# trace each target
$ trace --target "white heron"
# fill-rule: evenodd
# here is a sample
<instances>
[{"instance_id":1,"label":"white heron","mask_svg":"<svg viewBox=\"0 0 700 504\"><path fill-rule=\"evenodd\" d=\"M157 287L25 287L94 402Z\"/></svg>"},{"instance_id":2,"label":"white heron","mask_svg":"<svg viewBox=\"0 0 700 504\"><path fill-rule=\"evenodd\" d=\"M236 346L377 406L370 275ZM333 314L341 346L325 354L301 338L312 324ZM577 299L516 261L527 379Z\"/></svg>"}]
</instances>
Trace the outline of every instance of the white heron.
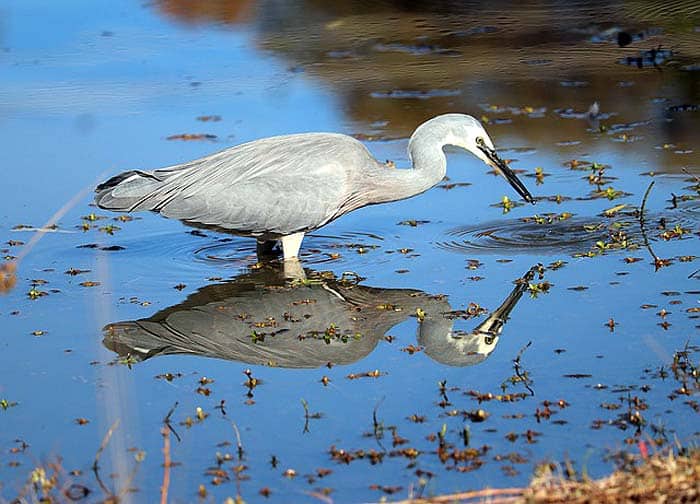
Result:
<instances>
[{"instance_id":1,"label":"white heron","mask_svg":"<svg viewBox=\"0 0 700 504\"><path fill-rule=\"evenodd\" d=\"M121 355L140 361L163 355L186 354L219 358L259 365L273 365L284 368L317 368L328 364L347 365L363 359L375 349L392 327L406 320L420 308L424 315L417 327L417 342L431 360L451 366L467 366L481 363L495 350L505 325L538 269L534 267L518 280L502 304L470 331L460 331L455 326L456 315L445 296L433 296L419 290L372 287L308 270L314 282L295 284L286 283L286 270L268 264L224 282L207 285L190 294L187 299L145 318L111 323L103 328L103 345ZM259 327L255 321L274 320L274 327Z\"/></svg>"},{"instance_id":2,"label":"white heron","mask_svg":"<svg viewBox=\"0 0 700 504\"><path fill-rule=\"evenodd\" d=\"M195 226L212 228L257 239L260 254L280 239L285 260L297 258L304 234L321 227L349 212L365 206L409 198L427 190L444 179L447 164L443 146L450 145L460 147L472 153L503 176L526 202L534 202L532 196L512 170L497 154L492 141L479 121L468 115L451 113L437 116L423 123L414 131L408 143L408 152L412 165L412 169L396 169L376 160L362 143L348 135L328 133L307 133L265 138L242 144L196 160L152 171L130 170L117 175L96 187L96 202L101 209L126 212L150 210Z\"/></svg>"}]
</instances>

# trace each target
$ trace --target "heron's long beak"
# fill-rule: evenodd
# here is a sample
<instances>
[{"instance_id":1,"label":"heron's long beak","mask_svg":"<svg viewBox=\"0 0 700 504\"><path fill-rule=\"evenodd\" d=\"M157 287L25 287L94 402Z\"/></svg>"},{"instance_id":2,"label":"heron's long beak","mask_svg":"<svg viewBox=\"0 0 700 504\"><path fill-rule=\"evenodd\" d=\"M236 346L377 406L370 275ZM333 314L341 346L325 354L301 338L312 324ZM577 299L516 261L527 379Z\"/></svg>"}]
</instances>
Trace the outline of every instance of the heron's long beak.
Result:
<instances>
[{"instance_id":1,"label":"heron's long beak","mask_svg":"<svg viewBox=\"0 0 700 504\"><path fill-rule=\"evenodd\" d=\"M522 277L516 281L516 285L508 296L499 307L494 310L489 316L472 331L472 333L479 333L483 335L490 335L492 339L500 335L506 322L508 321L510 314L528 288L529 283L533 278L538 270L538 266L534 266Z\"/></svg>"},{"instance_id":2,"label":"heron's long beak","mask_svg":"<svg viewBox=\"0 0 700 504\"><path fill-rule=\"evenodd\" d=\"M522 182L518 179L516 175L503 159L500 158L494 149L492 149L485 145L479 145L478 147L487 157L495 169L501 173L510 184L524 200L530 203L535 203L534 199Z\"/></svg>"}]
</instances>

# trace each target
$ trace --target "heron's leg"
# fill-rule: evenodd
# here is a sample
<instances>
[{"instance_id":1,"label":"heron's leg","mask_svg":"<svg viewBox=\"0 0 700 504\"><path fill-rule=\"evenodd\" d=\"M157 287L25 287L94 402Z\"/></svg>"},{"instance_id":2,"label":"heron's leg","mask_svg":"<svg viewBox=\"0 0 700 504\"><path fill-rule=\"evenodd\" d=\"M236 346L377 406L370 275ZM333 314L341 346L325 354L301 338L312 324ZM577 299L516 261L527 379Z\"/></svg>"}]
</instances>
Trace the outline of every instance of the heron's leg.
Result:
<instances>
[{"instance_id":1,"label":"heron's leg","mask_svg":"<svg viewBox=\"0 0 700 504\"><path fill-rule=\"evenodd\" d=\"M277 242L276 240L265 240L257 239L257 246L256 250L257 254L259 260L266 256L274 255L274 248Z\"/></svg>"},{"instance_id":2,"label":"heron's leg","mask_svg":"<svg viewBox=\"0 0 700 504\"><path fill-rule=\"evenodd\" d=\"M304 281L306 278L305 272L299 259L295 257L295 258L286 259L283 264L284 270L284 275L287 279Z\"/></svg>"},{"instance_id":3,"label":"heron's leg","mask_svg":"<svg viewBox=\"0 0 700 504\"><path fill-rule=\"evenodd\" d=\"M304 237L304 232L298 232L293 234L281 237L284 259L285 261L289 259L297 258L302 241Z\"/></svg>"}]
</instances>

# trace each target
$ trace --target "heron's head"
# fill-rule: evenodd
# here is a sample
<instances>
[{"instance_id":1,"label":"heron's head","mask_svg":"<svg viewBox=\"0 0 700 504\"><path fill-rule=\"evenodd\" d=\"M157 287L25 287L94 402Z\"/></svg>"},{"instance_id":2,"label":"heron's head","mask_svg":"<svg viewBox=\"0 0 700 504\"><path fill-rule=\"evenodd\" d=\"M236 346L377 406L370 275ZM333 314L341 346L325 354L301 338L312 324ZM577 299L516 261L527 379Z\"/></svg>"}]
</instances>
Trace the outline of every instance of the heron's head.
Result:
<instances>
[{"instance_id":1,"label":"heron's head","mask_svg":"<svg viewBox=\"0 0 700 504\"><path fill-rule=\"evenodd\" d=\"M481 123L473 117L465 114L446 114L437 118L446 122L447 128L447 143L463 148L472 153L486 164L492 167L498 174L502 175L523 199L534 204L534 198L505 161L498 155L491 139Z\"/></svg>"}]
</instances>

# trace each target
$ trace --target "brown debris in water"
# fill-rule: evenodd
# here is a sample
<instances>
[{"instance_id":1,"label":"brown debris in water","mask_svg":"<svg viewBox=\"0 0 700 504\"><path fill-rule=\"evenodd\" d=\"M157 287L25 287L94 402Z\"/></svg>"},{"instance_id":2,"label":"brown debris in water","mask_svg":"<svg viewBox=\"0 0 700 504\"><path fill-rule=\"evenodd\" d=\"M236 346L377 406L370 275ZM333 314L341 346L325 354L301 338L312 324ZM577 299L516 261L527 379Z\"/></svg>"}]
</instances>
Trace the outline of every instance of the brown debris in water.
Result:
<instances>
[{"instance_id":1,"label":"brown debris in water","mask_svg":"<svg viewBox=\"0 0 700 504\"><path fill-rule=\"evenodd\" d=\"M211 134L177 134L166 137L166 140L171 140L169 141L176 140L188 141L209 140L215 140L218 136Z\"/></svg>"},{"instance_id":2,"label":"brown debris in water","mask_svg":"<svg viewBox=\"0 0 700 504\"><path fill-rule=\"evenodd\" d=\"M382 376L387 374L386 372L382 372L378 370L371 371L360 373L352 373L346 376L347 379L353 380L366 377L373 378L378 378Z\"/></svg>"},{"instance_id":3,"label":"brown debris in water","mask_svg":"<svg viewBox=\"0 0 700 504\"><path fill-rule=\"evenodd\" d=\"M0 264L0 293L4 293L9 291L15 286L16 282L16 263L12 262L8 262Z\"/></svg>"}]
</instances>

